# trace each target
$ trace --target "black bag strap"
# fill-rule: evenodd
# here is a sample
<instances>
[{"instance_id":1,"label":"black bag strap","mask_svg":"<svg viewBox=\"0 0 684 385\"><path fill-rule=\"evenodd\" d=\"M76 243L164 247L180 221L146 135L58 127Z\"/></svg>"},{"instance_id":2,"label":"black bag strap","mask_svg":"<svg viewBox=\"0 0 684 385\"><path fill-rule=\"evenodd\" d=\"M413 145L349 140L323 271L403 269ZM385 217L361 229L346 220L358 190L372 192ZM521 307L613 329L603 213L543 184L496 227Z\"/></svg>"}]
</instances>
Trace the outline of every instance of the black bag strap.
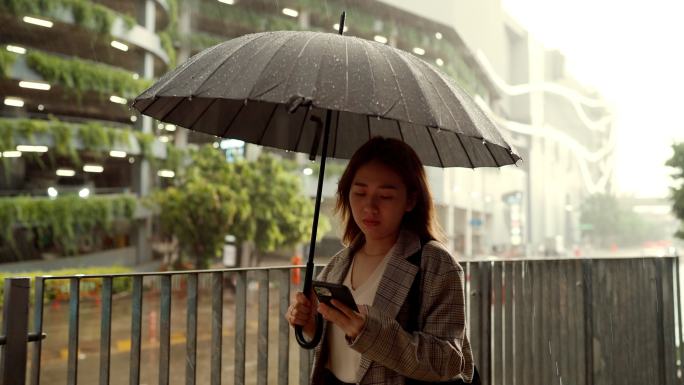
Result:
<instances>
[{"instance_id":1,"label":"black bag strap","mask_svg":"<svg viewBox=\"0 0 684 385\"><path fill-rule=\"evenodd\" d=\"M419 330L418 319L420 311L422 284L422 254L424 245L433 239L421 239L421 247L417 252L408 257L408 261L418 267L418 271L415 277L406 299L409 305L408 312L409 316L407 324L405 326L407 331L411 332ZM469 384L461 380L441 382L426 382L407 378L405 383L408 385L433 384L454 385L482 385L480 377L476 366L473 364L473 375L472 380Z\"/></svg>"}]
</instances>

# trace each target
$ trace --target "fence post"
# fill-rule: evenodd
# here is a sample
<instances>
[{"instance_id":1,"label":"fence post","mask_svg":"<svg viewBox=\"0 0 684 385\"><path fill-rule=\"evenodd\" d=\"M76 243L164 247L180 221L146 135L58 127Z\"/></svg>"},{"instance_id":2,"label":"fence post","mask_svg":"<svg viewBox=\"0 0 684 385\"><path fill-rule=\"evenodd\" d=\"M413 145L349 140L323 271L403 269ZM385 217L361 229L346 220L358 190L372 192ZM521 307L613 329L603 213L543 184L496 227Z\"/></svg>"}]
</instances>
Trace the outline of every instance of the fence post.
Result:
<instances>
[{"instance_id":1,"label":"fence post","mask_svg":"<svg viewBox=\"0 0 684 385\"><path fill-rule=\"evenodd\" d=\"M5 344L2 348L2 355L0 359L0 384L25 384L27 361L28 327L28 315L30 280L29 278L5 278L4 285L3 324L2 333L5 338Z\"/></svg>"},{"instance_id":2,"label":"fence post","mask_svg":"<svg viewBox=\"0 0 684 385\"><path fill-rule=\"evenodd\" d=\"M593 260L584 260L582 264L583 280L583 285L584 323L585 375L585 385L594 385L594 366L593 345L594 341L593 318L593 275L592 268Z\"/></svg>"}]
</instances>

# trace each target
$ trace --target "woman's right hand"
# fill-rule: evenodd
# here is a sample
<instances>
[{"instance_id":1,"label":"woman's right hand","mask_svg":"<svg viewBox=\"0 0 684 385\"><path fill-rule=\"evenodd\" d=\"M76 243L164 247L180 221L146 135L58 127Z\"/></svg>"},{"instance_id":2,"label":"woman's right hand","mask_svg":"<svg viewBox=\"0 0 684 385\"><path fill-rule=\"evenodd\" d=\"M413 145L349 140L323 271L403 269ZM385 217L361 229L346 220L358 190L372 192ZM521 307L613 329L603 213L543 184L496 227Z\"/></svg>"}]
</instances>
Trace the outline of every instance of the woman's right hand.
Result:
<instances>
[{"instance_id":1,"label":"woman's right hand","mask_svg":"<svg viewBox=\"0 0 684 385\"><path fill-rule=\"evenodd\" d=\"M316 321L315 322L317 312L311 300L310 300L301 292L297 292L293 303L289 306L286 318L289 324L293 327L297 325L303 327L303 331L307 336L311 336L315 335Z\"/></svg>"}]
</instances>

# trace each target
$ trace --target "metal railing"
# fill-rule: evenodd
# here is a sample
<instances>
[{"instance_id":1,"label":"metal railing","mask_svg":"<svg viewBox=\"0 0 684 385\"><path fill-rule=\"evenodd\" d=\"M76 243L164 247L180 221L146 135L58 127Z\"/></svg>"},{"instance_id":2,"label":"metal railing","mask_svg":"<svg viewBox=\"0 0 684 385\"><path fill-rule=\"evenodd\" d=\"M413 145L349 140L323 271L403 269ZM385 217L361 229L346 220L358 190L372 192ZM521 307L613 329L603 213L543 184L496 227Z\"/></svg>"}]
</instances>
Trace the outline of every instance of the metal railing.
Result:
<instances>
[{"instance_id":1,"label":"metal railing","mask_svg":"<svg viewBox=\"0 0 684 385\"><path fill-rule=\"evenodd\" d=\"M578 384L589 385L634 383L683 384L681 358L681 315L678 260L674 258L634 258L630 259L530 259L499 261L483 260L462 262L466 275L466 303L470 338L475 360L485 384L509 385L538 384ZM181 291L185 294L185 314L184 383L193 384L197 381L198 323L198 304L204 292L211 297L209 384L275 383L282 385L294 382L308 383L312 355L310 351L300 350L299 357L291 357L291 331L284 317L294 287L291 282L292 269L301 267L267 268L125 274L90 276L37 277L34 282L33 332L29 333L29 298L30 282L28 278L5 279L4 320L0 344L4 343L0 365L0 380L5 384L41 384L41 348L44 336L44 303L46 282L69 280L68 337L65 372L67 384L77 384L79 371L80 289L84 280L99 279L99 384L110 384L111 374L113 281L121 279L130 279L130 340L128 384L141 383L141 357L144 291L143 277L154 277L158 298L158 378L160 385L180 381L170 377L172 294ZM233 297L234 339L232 354L234 358L233 379L222 378L223 328L229 320L224 316L226 283L230 284ZM257 314L255 344L248 344L248 317L255 308ZM271 329L277 340L269 339L271 297L277 298L277 327ZM247 372L247 349L256 350L254 375ZM269 377L269 362L277 361L275 374ZM295 374L291 372L291 361L299 361ZM28 343L33 344L29 362Z\"/></svg>"}]
</instances>

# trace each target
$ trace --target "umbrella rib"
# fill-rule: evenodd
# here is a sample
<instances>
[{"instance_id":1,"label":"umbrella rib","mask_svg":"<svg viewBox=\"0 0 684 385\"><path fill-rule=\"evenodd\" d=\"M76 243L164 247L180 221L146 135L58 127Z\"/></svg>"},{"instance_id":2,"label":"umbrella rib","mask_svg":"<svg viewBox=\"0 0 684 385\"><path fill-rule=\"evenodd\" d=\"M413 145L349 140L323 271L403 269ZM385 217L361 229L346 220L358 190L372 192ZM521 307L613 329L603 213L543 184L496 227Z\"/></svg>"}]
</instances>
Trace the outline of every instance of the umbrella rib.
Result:
<instances>
[{"instance_id":1,"label":"umbrella rib","mask_svg":"<svg viewBox=\"0 0 684 385\"><path fill-rule=\"evenodd\" d=\"M311 107L309 105L309 107L304 115L304 116L300 125L299 133L293 149L291 150L296 151L297 151L303 133L303 129L307 119L311 111Z\"/></svg>"},{"instance_id":2,"label":"umbrella rib","mask_svg":"<svg viewBox=\"0 0 684 385\"><path fill-rule=\"evenodd\" d=\"M154 95L154 100L149 104L141 111L140 112L141 114L145 114L146 111L155 103L159 100L160 97L158 95ZM135 100L134 103L135 105ZM175 109L175 106L174 107Z\"/></svg>"},{"instance_id":3,"label":"umbrella rib","mask_svg":"<svg viewBox=\"0 0 684 385\"><path fill-rule=\"evenodd\" d=\"M337 141L339 134L339 127L340 111L335 111L337 112L336 117L335 133L333 143L333 151L331 155L332 156L336 155Z\"/></svg>"},{"instance_id":4,"label":"umbrella rib","mask_svg":"<svg viewBox=\"0 0 684 385\"><path fill-rule=\"evenodd\" d=\"M373 66L370 59L366 46L371 45L371 43L365 40L362 40L363 44L362 45L364 53L367 59L369 71L371 79L371 92L372 90L371 100L375 100L375 80L373 70Z\"/></svg>"},{"instance_id":5,"label":"umbrella rib","mask_svg":"<svg viewBox=\"0 0 684 385\"><path fill-rule=\"evenodd\" d=\"M484 145L485 147L488 151L492 157L497 168L502 166L498 164L498 162L494 154L489 147L485 141Z\"/></svg>"},{"instance_id":6,"label":"umbrella rib","mask_svg":"<svg viewBox=\"0 0 684 385\"><path fill-rule=\"evenodd\" d=\"M307 48L311 41L312 40L317 36L316 34L312 34L311 36L306 42L301 49L298 55L296 60L294 62L293 66L296 65L297 60L302 56L302 54L306 48ZM286 89L290 90L289 83L295 71L291 70L288 75L286 80L284 81Z\"/></svg>"},{"instance_id":7,"label":"umbrella rib","mask_svg":"<svg viewBox=\"0 0 684 385\"><path fill-rule=\"evenodd\" d=\"M513 154L512 149L507 149L507 153L513 162L512 164L516 164L517 166L517 161L513 156ZM520 159L522 159L521 157Z\"/></svg>"},{"instance_id":8,"label":"umbrella rib","mask_svg":"<svg viewBox=\"0 0 684 385\"><path fill-rule=\"evenodd\" d=\"M398 131L402 141L405 142L405 140L401 129L401 125L399 120L395 120L395 121L397 125Z\"/></svg>"},{"instance_id":9,"label":"umbrella rib","mask_svg":"<svg viewBox=\"0 0 684 385\"><path fill-rule=\"evenodd\" d=\"M261 145L263 144L261 144L270 124L271 120L272 120L279 105L274 103L274 107L266 123L263 131L257 143L255 144Z\"/></svg>"},{"instance_id":10,"label":"umbrella rib","mask_svg":"<svg viewBox=\"0 0 684 385\"><path fill-rule=\"evenodd\" d=\"M371 131L370 116L368 115L366 115L367 121L368 137L368 139L369 141L372 137Z\"/></svg>"},{"instance_id":11,"label":"umbrella rib","mask_svg":"<svg viewBox=\"0 0 684 385\"><path fill-rule=\"evenodd\" d=\"M280 51L285 47L287 42L293 39L298 34L292 33L287 40L283 41L280 46L272 55L266 63L262 68L257 78L255 79L262 79L262 75L265 73L266 69L271 63ZM260 93L260 94L256 96L261 96L268 92L269 92L273 89L277 88L283 82L281 82ZM248 97L252 97L255 88L258 82L255 81L249 93L248 92Z\"/></svg>"},{"instance_id":12,"label":"umbrella rib","mask_svg":"<svg viewBox=\"0 0 684 385\"><path fill-rule=\"evenodd\" d=\"M209 74L195 89L191 94L192 95L196 93L213 75L215 73L238 51L242 48L256 40L269 35L268 33L263 35L257 36L250 40L245 42L240 46L236 48L233 52L222 60L220 64L213 69ZM252 57L262 50L258 48Z\"/></svg>"},{"instance_id":13,"label":"umbrella rib","mask_svg":"<svg viewBox=\"0 0 684 385\"><path fill-rule=\"evenodd\" d=\"M324 55L320 55L320 60L317 67L319 70L316 74L316 80L315 80L312 92L312 100L317 100L316 94L315 94L318 89L319 89L318 84L321 72L322 64L325 57ZM330 38L326 35L332 35L330 34L324 34L329 38L325 41L328 43L328 46L331 46L330 42Z\"/></svg>"},{"instance_id":14,"label":"umbrella rib","mask_svg":"<svg viewBox=\"0 0 684 385\"><path fill-rule=\"evenodd\" d=\"M239 110L238 110L230 121L228 125L224 130L221 136L225 138L229 130L243 109L245 105L245 103L242 103L240 106Z\"/></svg>"},{"instance_id":15,"label":"umbrella rib","mask_svg":"<svg viewBox=\"0 0 684 385\"><path fill-rule=\"evenodd\" d=\"M163 121L181 104L185 98L183 98L181 97L175 105L166 113L160 118L157 120Z\"/></svg>"},{"instance_id":16,"label":"umbrella rib","mask_svg":"<svg viewBox=\"0 0 684 385\"><path fill-rule=\"evenodd\" d=\"M396 73L394 69L388 59L383 53L382 51L378 51L382 54L381 55L388 65L393 75L392 77L394 80L396 85L399 92L399 95L402 101L402 104L404 108L406 115L407 120L410 122L412 121L409 111L398 81L396 75ZM387 110L383 115L389 112L391 110ZM395 107L393 105L391 108Z\"/></svg>"},{"instance_id":17,"label":"umbrella rib","mask_svg":"<svg viewBox=\"0 0 684 385\"><path fill-rule=\"evenodd\" d=\"M428 126L423 126L426 128L428 135L429 136L436 151L438 159L440 163L442 168L446 167L441 157L440 152L436 145L436 143Z\"/></svg>"},{"instance_id":18,"label":"umbrella rib","mask_svg":"<svg viewBox=\"0 0 684 385\"><path fill-rule=\"evenodd\" d=\"M463 149L466 156L471 166L470 168L475 168L475 166L471 158L461 137L458 133L454 133L456 136Z\"/></svg>"},{"instance_id":19,"label":"umbrella rib","mask_svg":"<svg viewBox=\"0 0 684 385\"><path fill-rule=\"evenodd\" d=\"M201 113L197 115L197 116L194 120L190 126L188 126L188 129L193 129L194 125L199 121L204 114L218 99L219 98L214 98L202 111Z\"/></svg>"}]
</instances>

